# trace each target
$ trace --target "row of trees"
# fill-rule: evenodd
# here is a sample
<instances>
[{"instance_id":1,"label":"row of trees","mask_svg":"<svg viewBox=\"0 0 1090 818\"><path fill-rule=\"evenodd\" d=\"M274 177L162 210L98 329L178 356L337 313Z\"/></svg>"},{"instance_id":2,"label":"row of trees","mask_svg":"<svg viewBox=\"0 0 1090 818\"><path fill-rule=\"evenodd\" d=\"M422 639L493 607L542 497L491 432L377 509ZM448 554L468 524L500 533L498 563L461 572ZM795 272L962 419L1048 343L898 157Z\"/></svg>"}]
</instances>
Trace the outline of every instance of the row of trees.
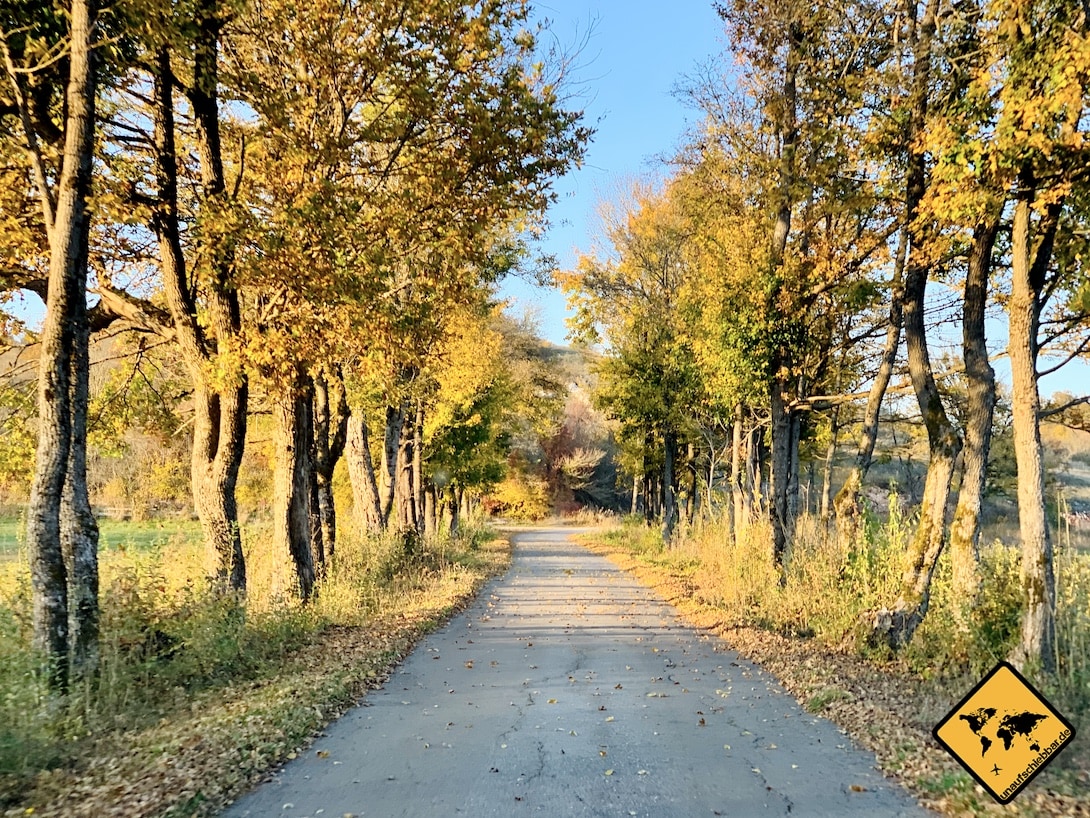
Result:
<instances>
[{"instance_id":1,"label":"row of trees","mask_svg":"<svg viewBox=\"0 0 1090 818\"><path fill-rule=\"evenodd\" d=\"M488 300L489 286L527 257L522 235L540 228L552 181L579 159L589 131L562 97L566 57L541 50L527 5L517 0L382 0L378 2L199 0L186 2L73 0L69 7L20 2L0 4L5 83L0 98L0 148L4 153L4 291L34 290L46 299L46 320L40 336L37 457L29 504L27 541L32 563L35 644L49 657L55 686L93 669L97 626L97 530L86 487L89 334L107 325L153 336L169 344L188 376L192 406L192 492L206 538L217 554L216 586L241 594L247 583L235 494L254 390L259 389L275 419L274 545L292 558L298 594L307 599L336 540L332 471L346 449L361 522L370 529L393 525L411 540L433 520L440 499L489 478L487 444L498 436L495 405L513 386L476 354L503 346ZM432 441L432 471L424 472L424 439Z\"/></svg>"},{"instance_id":2,"label":"row of trees","mask_svg":"<svg viewBox=\"0 0 1090 818\"><path fill-rule=\"evenodd\" d=\"M874 618L875 635L895 648L906 644L928 611L930 582L940 553L949 541L960 591L969 605L979 582L975 569L997 385L985 338L985 318L992 304L1006 309L1026 607L1018 659L1054 668L1054 583L1041 454L1039 376L1090 349L1087 209L1090 157L1085 146L1090 97L1090 22L1085 5L1064 0L982 0L975 2L861 0L847 4L737 2L716 6L732 40L733 62L691 79L684 90L705 116L665 185L641 188L607 220L603 247L584 257L564 281L578 309L576 335L609 343L599 400L620 422L631 474L643 480L648 510L660 509L667 538L676 523L682 466L687 462L694 478L700 470L714 483L717 452L730 456L731 509L738 537L758 512L768 515L773 558L782 564L799 510L800 445L820 429L833 447L847 406L865 398L857 454L834 502L827 458L823 507L832 514L845 555L859 538L862 484L873 461L880 411L904 341L908 376L930 453L918 524L899 598ZM960 294L964 418L953 417L932 361L929 282L941 281ZM958 468L961 481L951 527L948 504Z\"/></svg>"}]
</instances>

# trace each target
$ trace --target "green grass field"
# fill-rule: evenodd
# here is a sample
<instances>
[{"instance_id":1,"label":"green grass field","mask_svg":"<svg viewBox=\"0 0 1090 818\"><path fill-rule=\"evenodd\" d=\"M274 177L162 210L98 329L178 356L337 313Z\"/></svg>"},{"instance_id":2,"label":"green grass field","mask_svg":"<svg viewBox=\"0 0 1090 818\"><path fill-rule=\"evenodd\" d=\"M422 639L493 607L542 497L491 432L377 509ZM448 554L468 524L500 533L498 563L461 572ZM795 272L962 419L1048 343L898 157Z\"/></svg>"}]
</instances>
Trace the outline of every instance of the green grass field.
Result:
<instances>
[{"instance_id":1,"label":"green grass field","mask_svg":"<svg viewBox=\"0 0 1090 818\"><path fill-rule=\"evenodd\" d=\"M163 519L164 520L134 521L100 520L100 549L104 550L122 547L144 550L165 544L170 541L195 542L201 538L200 522L189 520ZM12 559L17 556L25 539L24 520L17 518L0 518L0 560Z\"/></svg>"}]
</instances>

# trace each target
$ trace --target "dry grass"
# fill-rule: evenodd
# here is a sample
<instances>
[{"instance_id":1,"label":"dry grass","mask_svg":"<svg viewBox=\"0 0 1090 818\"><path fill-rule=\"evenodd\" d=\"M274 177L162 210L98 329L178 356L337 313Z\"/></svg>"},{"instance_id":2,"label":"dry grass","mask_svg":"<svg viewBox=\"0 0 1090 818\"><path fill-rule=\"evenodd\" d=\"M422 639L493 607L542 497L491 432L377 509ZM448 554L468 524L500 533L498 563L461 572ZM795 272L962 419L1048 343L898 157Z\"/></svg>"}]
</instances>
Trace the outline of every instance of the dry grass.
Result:
<instances>
[{"instance_id":1,"label":"dry grass","mask_svg":"<svg viewBox=\"0 0 1090 818\"><path fill-rule=\"evenodd\" d=\"M955 615L948 567L943 560L935 579L932 608L911 649L898 658L872 652L865 645L860 615L895 598L905 540L912 526L892 505L887 523L870 522L863 542L845 556L812 520L805 520L796 533L782 582L771 561L766 530L756 527L734 548L722 526L710 525L665 549L657 533L632 520L606 534L585 538L590 546L653 586L694 624L719 632L742 653L766 667L809 709L833 719L862 745L875 752L884 771L902 781L925 804L948 815L1090 816L1090 745L1084 728L1073 743L1011 806L998 807L930 737L932 726L1008 651L1016 636L1020 601L1017 554L997 542L983 550L984 589L966 624ZM1080 728L1090 727L1090 558L1063 547L1057 559L1059 601L1058 632L1063 660L1057 677L1043 683L1046 696Z\"/></svg>"},{"instance_id":2,"label":"dry grass","mask_svg":"<svg viewBox=\"0 0 1090 818\"><path fill-rule=\"evenodd\" d=\"M391 542L346 542L315 603L304 608L275 591L281 566L258 553L259 536L248 537L252 584L246 614L211 599L203 589L205 558L200 549L177 548L116 554L102 564L104 612L102 675L96 684L74 693L62 707L52 703L35 684L26 639L25 575L6 567L0 579L0 803L4 816L211 816L272 767L299 752L319 730L380 681L417 639L470 599L481 584L509 562L506 540L486 541L478 531L432 546L410 560ZM162 633L166 652L148 650L147 634Z\"/></svg>"}]
</instances>

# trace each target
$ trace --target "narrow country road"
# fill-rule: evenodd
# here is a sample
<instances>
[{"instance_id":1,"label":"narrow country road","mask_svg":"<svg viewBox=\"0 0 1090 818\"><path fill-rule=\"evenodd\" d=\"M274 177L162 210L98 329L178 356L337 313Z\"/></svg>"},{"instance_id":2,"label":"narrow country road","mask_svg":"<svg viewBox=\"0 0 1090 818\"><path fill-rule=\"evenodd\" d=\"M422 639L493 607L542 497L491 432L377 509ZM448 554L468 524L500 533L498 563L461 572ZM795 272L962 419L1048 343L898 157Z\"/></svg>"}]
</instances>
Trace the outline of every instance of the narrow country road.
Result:
<instances>
[{"instance_id":1,"label":"narrow country road","mask_svg":"<svg viewBox=\"0 0 1090 818\"><path fill-rule=\"evenodd\" d=\"M910 796L875 770L873 756L854 748L832 723L808 714L768 675L716 640L681 623L670 607L606 560L570 542L571 529L540 529L515 534L514 562L507 575L490 583L472 606L422 642L385 685L336 723L304 754L223 814L229 818L322 818L406 816L648 816L658 818L705 816L925 816Z\"/></svg>"}]
</instances>

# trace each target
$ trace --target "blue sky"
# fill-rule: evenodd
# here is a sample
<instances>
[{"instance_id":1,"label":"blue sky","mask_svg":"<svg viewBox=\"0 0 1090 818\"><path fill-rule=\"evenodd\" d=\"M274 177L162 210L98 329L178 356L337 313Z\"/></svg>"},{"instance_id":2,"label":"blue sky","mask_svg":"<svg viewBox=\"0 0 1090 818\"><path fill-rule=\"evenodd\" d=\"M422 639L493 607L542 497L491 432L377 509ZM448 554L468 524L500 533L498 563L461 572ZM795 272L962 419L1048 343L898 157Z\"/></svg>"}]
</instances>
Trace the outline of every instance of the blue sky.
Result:
<instances>
[{"instance_id":1,"label":"blue sky","mask_svg":"<svg viewBox=\"0 0 1090 818\"><path fill-rule=\"evenodd\" d=\"M569 173L557 186L559 199L548 214L553 224L541 248L556 256L562 269L573 265L577 249L588 250L593 242L597 203L621 181L652 173L661 166L656 157L669 156L679 143L687 125L700 117L672 96L672 88L683 77L722 48L722 26L709 0L678 0L667 10L663 3L644 0L543 0L535 4L539 14L552 22L552 30L562 45L579 43L589 35L574 73L577 97L572 103L584 107L587 122L597 130L583 166ZM537 317L541 334L555 343L565 343L565 304L563 296L551 289L534 287L520 280L511 280L504 285L502 296L514 299L516 312L529 308Z\"/></svg>"}]
</instances>

